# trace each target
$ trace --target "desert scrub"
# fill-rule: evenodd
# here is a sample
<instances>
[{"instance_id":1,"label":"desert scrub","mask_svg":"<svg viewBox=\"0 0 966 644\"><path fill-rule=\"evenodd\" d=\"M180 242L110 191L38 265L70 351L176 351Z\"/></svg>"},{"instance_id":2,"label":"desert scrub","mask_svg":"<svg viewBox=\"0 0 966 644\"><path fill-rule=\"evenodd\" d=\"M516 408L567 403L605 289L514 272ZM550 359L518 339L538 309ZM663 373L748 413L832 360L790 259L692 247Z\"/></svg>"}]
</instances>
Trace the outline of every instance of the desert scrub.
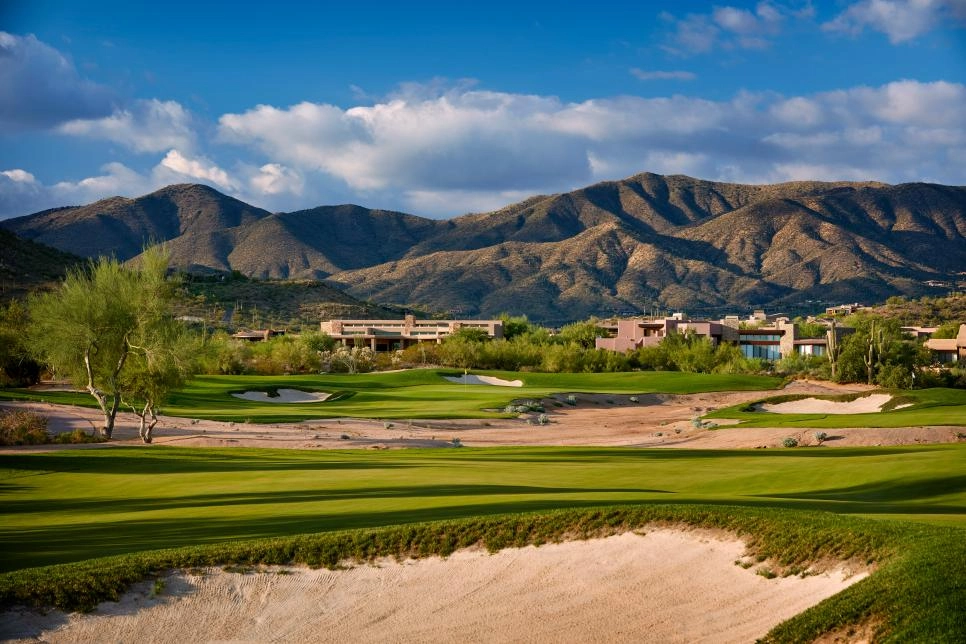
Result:
<instances>
[{"instance_id":1,"label":"desert scrub","mask_svg":"<svg viewBox=\"0 0 966 644\"><path fill-rule=\"evenodd\" d=\"M49 437L46 431L47 427L47 417L33 412L21 410L10 410L8 411L0 411L0 445L8 446L19 445L37 445L49 442Z\"/></svg>"},{"instance_id":2,"label":"desert scrub","mask_svg":"<svg viewBox=\"0 0 966 644\"><path fill-rule=\"evenodd\" d=\"M793 437L787 437L782 440L782 446L786 448L793 448L798 447L799 443L797 439Z\"/></svg>"}]
</instances>

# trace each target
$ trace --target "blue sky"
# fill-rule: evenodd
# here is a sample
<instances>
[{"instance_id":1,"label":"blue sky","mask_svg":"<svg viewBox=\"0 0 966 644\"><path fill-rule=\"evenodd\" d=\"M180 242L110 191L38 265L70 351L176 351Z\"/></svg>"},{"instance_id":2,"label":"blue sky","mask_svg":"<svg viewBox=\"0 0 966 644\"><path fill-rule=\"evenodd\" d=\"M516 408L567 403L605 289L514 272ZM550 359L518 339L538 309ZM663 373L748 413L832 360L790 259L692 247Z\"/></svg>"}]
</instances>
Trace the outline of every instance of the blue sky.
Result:
<instances>
[{"instance_id":1,"label":"blue sky","mask_svg":"<svg viewBox=\"0 0 966 644\"><path fill-rule=\"evenodd\" d=\"M464 3L444 2L295 3L65 2L6 0L0 8L0 218L116 195L136 196L173 182L200 182L274 211L350 202L437 217L493 209L533 194L563 191L644 171L753 183L807 179L966 184L966 0L865 0L724 2Z\"/></svg>"}]
</instances>

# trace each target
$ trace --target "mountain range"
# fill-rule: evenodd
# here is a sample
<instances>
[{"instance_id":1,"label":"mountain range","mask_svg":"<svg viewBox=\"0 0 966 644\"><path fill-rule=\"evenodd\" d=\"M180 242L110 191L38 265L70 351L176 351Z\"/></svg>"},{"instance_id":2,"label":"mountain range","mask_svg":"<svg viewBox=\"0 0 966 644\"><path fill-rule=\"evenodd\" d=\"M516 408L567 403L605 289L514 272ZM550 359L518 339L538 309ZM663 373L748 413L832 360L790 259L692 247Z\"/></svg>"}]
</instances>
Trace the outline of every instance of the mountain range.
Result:
<instances>
[{"instance_id":1,"label":"mountain range","mask_svg":"<svg viewBox=\"0 0 966 644\"><path fill-rule=\"evenodd\" d=\"M82 256L113 254L124 260L135 257L147 241L168 241L175 264L193 271L237 271L256 278L325 280L363 299L472 316L491 316L502 312L525 313L537 321L553 322L654 309L719 310L755 307L792 308L805 302L877 301L896 294L918 295L938 292L925 282L954 283L966 268L966 188L922 183L892 185L870 182L796 182L771 185L743 185L645 173L619 181L608 181L563 194L536 196L493 212L439 220L352 205L326 206L293 212L271 213L197 184L172 185L137 199L114 197L85 206L60 208L0 222L18 236Z\"/></svg>"}]
</instances>

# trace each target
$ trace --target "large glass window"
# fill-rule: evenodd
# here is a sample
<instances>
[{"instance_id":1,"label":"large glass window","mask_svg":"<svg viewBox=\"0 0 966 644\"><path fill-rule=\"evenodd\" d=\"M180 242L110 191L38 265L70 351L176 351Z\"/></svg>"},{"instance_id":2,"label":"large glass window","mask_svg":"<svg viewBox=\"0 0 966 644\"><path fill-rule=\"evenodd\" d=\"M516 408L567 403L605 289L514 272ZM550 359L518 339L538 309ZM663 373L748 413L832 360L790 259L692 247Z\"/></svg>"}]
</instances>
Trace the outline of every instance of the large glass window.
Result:
<instances>
[{"instance_id":1,"label":"large glass window","mask_svg":"<svg viewBox=\"0 0 966 644\"><path fill-rule=\"evenodd\" d=\"M780 359L780 349L778 345L760 345L742 344L741 347L742 354L747 358L758 358L772 361Z\"/></svg>"}]
</instances>

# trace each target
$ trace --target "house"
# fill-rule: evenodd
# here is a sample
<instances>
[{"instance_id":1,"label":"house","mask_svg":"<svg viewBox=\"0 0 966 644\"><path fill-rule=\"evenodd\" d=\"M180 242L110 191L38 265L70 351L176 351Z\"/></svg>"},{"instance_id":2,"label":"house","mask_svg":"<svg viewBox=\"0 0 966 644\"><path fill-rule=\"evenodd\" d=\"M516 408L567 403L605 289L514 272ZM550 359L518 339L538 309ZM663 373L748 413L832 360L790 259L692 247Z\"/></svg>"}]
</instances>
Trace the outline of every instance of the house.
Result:
<instances>
[{"instance_id":1,"label":"house","mask_svg":"<svg viewBox=\"0 0 966 644\"><path fill-rule=\"evenodd\" d=\"M728 316L720 320L690 320L680 312L669 318L620 320L615 323L600 325L611 333L611 337L597 338L595 348L621 352L625 352L644 347L656 346L667 336L676 333L692 333L697 336L708 338L712 344L730 343L737 345L745 357L775 361L795 353L808 356L823 356L827 351L829 330L824 338L799 338L798 327L786 317L767 316L759 311L746 321L742 321L736 316ZM836 327L835 333L837 338L853 331L843 327ZM746 326L757 323L761 326Z\"/></svg>"},{"instance_id":2,"label":"house","mask_svg":"<svg viewBox=\"0 0 966 644\"><path fill-rule=\"evenodd\" d=\"M933 356L936 361L942 364L955 363L960 363L966 360L966 324L961 324L956 338L948 339L930 339L925 342L925 347L931 351Z\"/></svg>"},{"instance_id":3,"label":"house","mask_svg":"<svg viewBox=\"0 0 966 644\"><path fill-rule=\"evenodd\" d=\"M285 330L263 329L265 330L240 331L232 335L233 338L252 342L266 341L273 337L285 335Z\"/></svg>"},{"instance_id":4,"label":"house","mask_svg":"<svg viewBox=\"0 0 966 644\"><path fill-rule=\"evenodd\" d=\"M850 304L844 304L826 308L826 315L850 315L855 313L858 311L866 308L865 306L858 303L854 303Z\"/></svg>"},{"instance_id":5,"label":"house","mask_svg":"<svg viewBox=\"0 0 966 644\"><path fill-rule=\"evenodd\" d=\"M412 315L406 315L402 320L349 320L345 319L322 321L320 330L348 347L367 346L373 350L381 352L403 349L421 342L441 343L442 339L464 328L481 329L490 338L503 338L503 324L501 320L418 320Z\"/></svg>"}]
</instances>

